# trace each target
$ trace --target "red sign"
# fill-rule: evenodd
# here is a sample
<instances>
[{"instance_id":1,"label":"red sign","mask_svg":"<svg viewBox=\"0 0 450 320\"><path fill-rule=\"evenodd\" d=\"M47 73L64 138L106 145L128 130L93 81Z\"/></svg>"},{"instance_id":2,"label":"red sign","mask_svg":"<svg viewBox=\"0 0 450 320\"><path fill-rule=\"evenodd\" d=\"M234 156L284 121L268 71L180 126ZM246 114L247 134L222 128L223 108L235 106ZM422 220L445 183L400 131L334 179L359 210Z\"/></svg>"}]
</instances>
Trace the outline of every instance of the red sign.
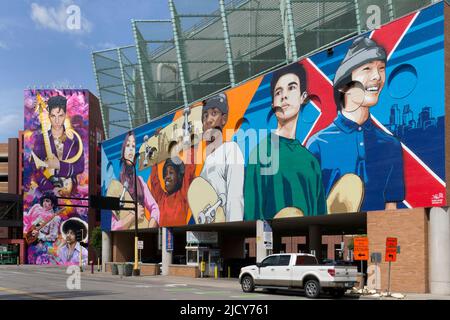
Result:
<instances>
[{"instance_id":1,"label":"red sign","mask_svg":"<svg viewBox=\"0 0 450 320\"><path fill-rule=\"evenodd\" d=\"M366 237L359 237L353 239L354 247L354 260L363 260L367 261L369 258L369 249L368 238Z\"/></svg>"},{"instance_id":2,"label":"red sign","mask_svg":"<svg viewBox=\"0 0 450 320\"><path fill-rule=\"evenodd\" d=\"M397 238L387 238L386 241L386 246L385 261L388 262L394 262L396 261L397 249Z\"/></svg>"},{"instance_id":3,"label":"red sign","mask_svg":"<svg viewBox=\"0 0 450 320\"><path fill-rule=\"evenodd\" d=\"M387 238L386 241L386 247L397 247L397 238Z\"/></svg>"}]
</instances>

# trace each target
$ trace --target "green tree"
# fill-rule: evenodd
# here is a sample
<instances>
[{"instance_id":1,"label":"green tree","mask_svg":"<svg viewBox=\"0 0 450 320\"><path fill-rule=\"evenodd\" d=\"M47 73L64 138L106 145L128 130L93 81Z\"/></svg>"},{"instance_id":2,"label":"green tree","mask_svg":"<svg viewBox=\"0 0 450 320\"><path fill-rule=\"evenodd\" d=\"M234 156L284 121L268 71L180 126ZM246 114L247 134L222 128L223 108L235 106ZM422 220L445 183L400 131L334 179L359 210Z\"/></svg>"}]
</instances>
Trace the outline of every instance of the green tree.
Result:
<instances>
[{"instance_id":1,"label":"green tree","mask_svg":"<svg viewBox=\"0 0 450 320\"><path fill-rule=\"evenodd\" d=\"M102 246L102 232L100 227L95 227L92 231L90 243L90 246L95 250L97 258L101 256Z\"/></svg>"}]
</instances>

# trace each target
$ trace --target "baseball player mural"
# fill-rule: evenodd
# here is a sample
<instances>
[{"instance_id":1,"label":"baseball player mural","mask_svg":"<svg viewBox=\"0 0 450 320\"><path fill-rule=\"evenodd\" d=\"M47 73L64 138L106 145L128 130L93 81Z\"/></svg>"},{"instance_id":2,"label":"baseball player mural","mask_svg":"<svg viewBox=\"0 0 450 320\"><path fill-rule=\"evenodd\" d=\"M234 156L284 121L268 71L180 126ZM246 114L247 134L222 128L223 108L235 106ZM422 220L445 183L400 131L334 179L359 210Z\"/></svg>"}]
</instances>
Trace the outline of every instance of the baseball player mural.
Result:
<instances>
[{"instance_id":1,"label":"baseball player mural","mask_svg":"<svg viewBox=\"0 0 450 320\"><path fill-rule=\"evenodd\" d=\"M327 50L322 51L220 93L216 93L204 101L175 111L134 130L136 150L140 150L141 158L137 173L159 207L159 226L177 226L185 224L223 223L237 221L311 216L445 205L445 111L443 23L443 5L437 4L403 17L372 31L334 45ZM125 134L104 142L102 164L109 176L119 176L121 149ZM188 162L187 150L196 155ZM104 191L110 182L105 180Z\"/></svg>"}]
</instances>

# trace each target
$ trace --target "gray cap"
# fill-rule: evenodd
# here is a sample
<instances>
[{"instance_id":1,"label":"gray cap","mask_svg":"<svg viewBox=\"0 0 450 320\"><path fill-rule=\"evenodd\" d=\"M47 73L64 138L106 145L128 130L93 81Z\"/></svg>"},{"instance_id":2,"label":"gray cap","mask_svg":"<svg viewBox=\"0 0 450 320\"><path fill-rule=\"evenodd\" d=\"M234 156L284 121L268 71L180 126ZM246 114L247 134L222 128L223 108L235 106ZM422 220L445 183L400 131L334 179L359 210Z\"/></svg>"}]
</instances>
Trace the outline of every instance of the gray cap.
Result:
<instances>
[{"instance_id":1,"label":"gray cap","mask_svg":"<svg viewBox=\"0 0 450 320\"><path fill-rule=\"evenodd\" d=\"M353 43L349 49L344 59L336 72L334 80L334 88L340 89L346 83L341 83L344 79L351 75L352 71L361 66L372 61L377 60L386 61L387 57L384 48L380 46L374 41L368 38L362 37L358 37Z\"/></svg>"},{"instance_id":2,"label":"gray cap","mask_svg":"<svg viewBox=\"0 0 450 320\"><path fill-rule=\"evenodd\" d=\"M227 114L228 112L228 104L226 95L224 93L220 93L208 99L207 100L202 109L202 113L212 108L218 108L223 114Z\"/></svg>"},{"instance_id":3,"label":"gray cap","mask_svg":"<svg viewBox=\"0 0 450 320\"><path fill-rule=\"evenodd\" d=\"M374 41L365 37L357 37L350 47L344 59L336 72L333 85L334 87L336 104L340 107L341 103L340 96L336 91L346 86L351 79L352 71L367 63L377 60L386 62L387 56L384 48L380 46Z\"/></svg>"}]
</instances>

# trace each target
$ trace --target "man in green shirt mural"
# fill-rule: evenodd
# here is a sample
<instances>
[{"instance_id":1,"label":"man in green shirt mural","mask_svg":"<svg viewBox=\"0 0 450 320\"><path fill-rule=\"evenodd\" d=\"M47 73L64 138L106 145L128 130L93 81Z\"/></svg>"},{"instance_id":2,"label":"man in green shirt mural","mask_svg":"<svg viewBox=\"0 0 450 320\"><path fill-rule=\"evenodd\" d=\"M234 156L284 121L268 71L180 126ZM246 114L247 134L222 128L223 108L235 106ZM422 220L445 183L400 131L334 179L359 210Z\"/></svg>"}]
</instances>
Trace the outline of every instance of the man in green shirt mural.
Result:
<instances>
[{"instance_id":1,"label":"man in green shirt mural","mask_svg":"<svg viewBox=\"0 0 450 320\"><path fill-rule=\"evenodd\" d=\"M278 122L277 129L271 133L257 145L250 155L245 177L245 198L244 213L245 220L270 219L283 217L306 216L313 216L326 214L327 210L324 188L322 182L320 166L316 159L296 138L297 123L302 106L306 104L308 99L306 71L301 63L295 63L273 73L271 84L272 108Z\"/></svg>"}]
</instances>

